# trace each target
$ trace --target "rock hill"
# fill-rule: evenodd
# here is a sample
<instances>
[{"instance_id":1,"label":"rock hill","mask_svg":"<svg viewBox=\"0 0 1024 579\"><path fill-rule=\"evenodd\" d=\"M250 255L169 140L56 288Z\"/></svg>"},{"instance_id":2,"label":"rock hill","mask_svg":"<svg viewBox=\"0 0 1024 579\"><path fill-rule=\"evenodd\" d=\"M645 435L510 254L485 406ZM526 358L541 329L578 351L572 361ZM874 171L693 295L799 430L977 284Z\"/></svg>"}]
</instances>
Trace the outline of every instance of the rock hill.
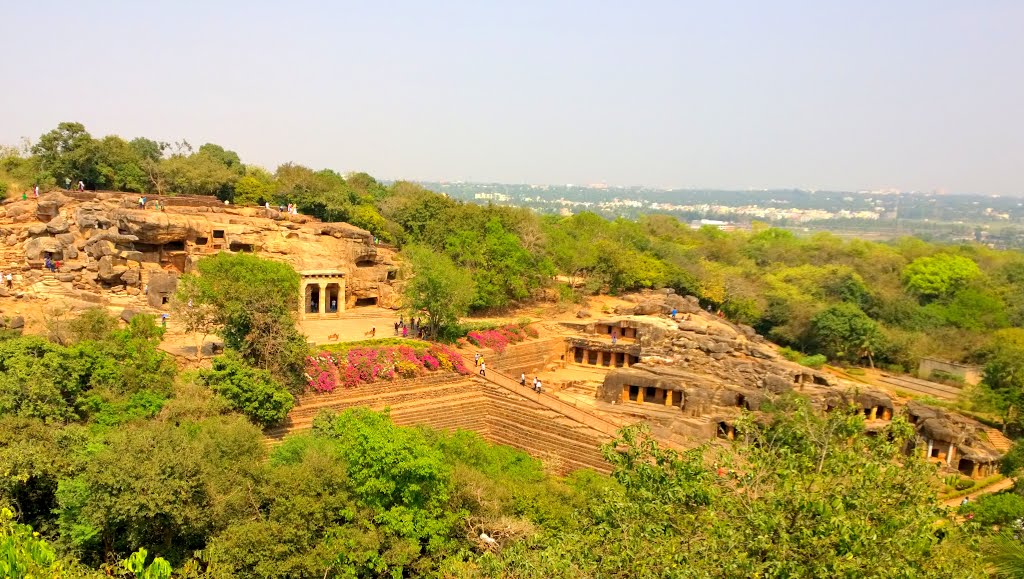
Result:
<instances>
[{"instance_id":1,"label":"rock hill","mask_svg":"<svg viewBox=\"0 0 1024 579\"><path fill-rule=\"evenodd\" d=\"M145 207L140 206L138 195L106 192L50 192L36 199L8 200L0 206L0 272L13 274L13 287L0 289L2 301L62 298L92 304L107 304L113 299L123 304L166 308L180 275L190 271L198 259L221 251L248 252L291 264L297 270L329 270L343 272L346 285L345 300L348 307L363 299L385 307L397 307L396 268L393 250L376 244L371 233L346 223L324 223L306 216L290 214L271 209L225 205L211 197L148 197ZM47 257L62 263L60 269L53 274L43 266Z\"/></svg>"}]
</instances>

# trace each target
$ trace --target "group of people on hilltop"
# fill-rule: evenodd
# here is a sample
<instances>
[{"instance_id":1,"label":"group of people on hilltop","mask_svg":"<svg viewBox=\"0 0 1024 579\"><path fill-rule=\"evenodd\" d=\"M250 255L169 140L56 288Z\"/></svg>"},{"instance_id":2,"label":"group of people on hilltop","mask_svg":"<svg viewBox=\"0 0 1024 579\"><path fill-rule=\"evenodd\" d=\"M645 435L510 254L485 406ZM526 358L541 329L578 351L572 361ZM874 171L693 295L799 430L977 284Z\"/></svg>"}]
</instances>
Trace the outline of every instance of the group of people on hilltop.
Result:
<instances>
[{"instance_id":1,"label":"group of people on hilltop","mask_svg":"<svg viewBox=\"0 0 1024 579\"><path fill-rule=\"evenodd\" d=\"M278 210L283 213L287 212L289 214L297 215L298 213L297 204L288 204L286 205L282 204L278 206ZM272 209L269 201L265 201L264 208L268 210Z\"/></svg>"},{"instance_id":2,"label":"group of people on hilltop","mask_svg":"<svg viewBox=\"0 0 1024 579\"><path fill-rule=\"evenodd\" d=\"M138 201L139 209L145 209L148 202L148 196L139 196ZM161 211L162 207L159 200L154 200L153 209L157 211Z\"/></svg>"}]
</instances>

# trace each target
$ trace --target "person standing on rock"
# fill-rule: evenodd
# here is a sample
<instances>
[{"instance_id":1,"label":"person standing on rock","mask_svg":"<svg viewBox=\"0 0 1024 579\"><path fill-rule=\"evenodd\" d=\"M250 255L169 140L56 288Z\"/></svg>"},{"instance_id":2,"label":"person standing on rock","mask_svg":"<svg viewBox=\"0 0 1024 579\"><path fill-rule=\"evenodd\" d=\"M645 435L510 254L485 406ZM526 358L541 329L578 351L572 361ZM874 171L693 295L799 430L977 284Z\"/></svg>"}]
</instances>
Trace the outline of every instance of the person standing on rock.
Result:
<instances>
[{"instance_id":1,"label":"person standing on rock","mask_svg":"<svg viewBox=\"0 0 1024 579\"><path fill-rule=\"evenodd\" d=\"M72 181L70 177L65 177L65 189L69 191L70 191L70 187Z\"/></svg>"},{"instance_id":2,"label":"person standing on rock","mask_svg":"<svg viewBox=\"0 0 1024 579\"><path fill-rule=\"evenodd\" d=\"M674 321L676 319L677 313L677 309L675 308L674 307L671 311L671 317Z\"/></svg>"},{"instance_id":3,"label":"person standing on rock","mask_svg":"<svg viewBox=\"0 0 1024 579\"><path fill-rule=\"evenodd\" d=\"M85 186L84 181L80 180L78 183L80 193L85 191Z\"/></svg>"},{"instance_id":4,"label":"person standing on rock","mask_svg":"<svg viewBox=\"0 0 1024 579\"><path fill-rule=\"evenodd\" d=\"M611 342L613 346L616 344L617 340L618 333L617 330L612 332L611 337Z\"/></svg>"}]
</instances>

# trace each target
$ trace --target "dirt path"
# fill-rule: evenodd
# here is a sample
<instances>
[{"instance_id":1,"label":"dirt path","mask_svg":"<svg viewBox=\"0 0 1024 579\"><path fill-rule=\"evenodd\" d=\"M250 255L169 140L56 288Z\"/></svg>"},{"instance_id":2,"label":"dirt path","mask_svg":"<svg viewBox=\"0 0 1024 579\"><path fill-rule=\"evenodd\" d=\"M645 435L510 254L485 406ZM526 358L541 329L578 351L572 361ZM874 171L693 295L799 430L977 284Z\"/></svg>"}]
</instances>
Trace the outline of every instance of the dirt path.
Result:
<instances>
[{"instance_id":1,"label":"dirt path","mask_svg":"<svg viewBox=\"0 0 1024 579\"><path fill-rule=\"evenodd\" d=\"M1014 479L1010 478L1005 478L974 492L966 495L943 501L941 505L948 507L958 507L966 496L972 501L982 495L995 493L1012 487L1014 483Z\"/></svg>"}]
</instances>

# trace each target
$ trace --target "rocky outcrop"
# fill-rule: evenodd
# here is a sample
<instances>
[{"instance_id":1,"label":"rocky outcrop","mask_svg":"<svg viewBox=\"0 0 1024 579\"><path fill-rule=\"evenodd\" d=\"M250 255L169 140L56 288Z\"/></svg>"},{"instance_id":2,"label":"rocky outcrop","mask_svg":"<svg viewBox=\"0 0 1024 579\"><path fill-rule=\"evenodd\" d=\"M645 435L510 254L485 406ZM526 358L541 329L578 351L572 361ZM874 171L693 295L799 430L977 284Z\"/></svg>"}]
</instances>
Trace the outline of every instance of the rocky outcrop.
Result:
<instances>
[{"instance_id":1,"label":"rocky outcrop","mask_svg":"<svg viewBox=\"0 0 1024 579\"><path fill-rule=\"evenodd\" d=\"M214 199L199 197L158 199L151 197L146 209L139 209L138 196L112 193L82 194L47 193L38 199L10 201L0 207L0 253L10 255L17 251L25 258L17 267L27 272L40 269L46 256L64 263L58 280L67 281L83 292L122 291L131 295L142 294L148 306L166 307L179 275L190 271L198 260L221 251L258 252L263 257L290 263L297 270L338 270L345 274L347 307L364 298L374 298L379 305L397 307L401 297L396 289L394 251L377 245L371 233L347 223L321 223L309 217L258 208L225 206Z\"/></svg>"}]
</instances>

